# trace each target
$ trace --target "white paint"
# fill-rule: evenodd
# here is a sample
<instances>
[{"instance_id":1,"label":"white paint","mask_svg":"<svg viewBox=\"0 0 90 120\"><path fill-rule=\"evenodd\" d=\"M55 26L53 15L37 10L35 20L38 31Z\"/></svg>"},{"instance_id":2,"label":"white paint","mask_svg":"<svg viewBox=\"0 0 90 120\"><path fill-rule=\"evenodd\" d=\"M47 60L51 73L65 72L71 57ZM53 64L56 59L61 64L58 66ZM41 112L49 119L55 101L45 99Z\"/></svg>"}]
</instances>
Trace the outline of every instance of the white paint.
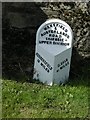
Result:
<instances>
[{"instance_id":1,"label":"white paint","mask_svg":"<svg viewBox=\"0 0 90 120\"><path fill-rule=\"evenodd\" d=\"M53 83L58 84L63 83L67 80L68 80L70 68L71 55L72 49L72 40L73 38L72 31L69 25L65 22L61 20L57 19L52 19L48 20L40 26L37 32L36 39L36 46L35 55L34 72L33 79L39 79L40 81L49 85L52 85Z\"/></svg>"}]
</instances>

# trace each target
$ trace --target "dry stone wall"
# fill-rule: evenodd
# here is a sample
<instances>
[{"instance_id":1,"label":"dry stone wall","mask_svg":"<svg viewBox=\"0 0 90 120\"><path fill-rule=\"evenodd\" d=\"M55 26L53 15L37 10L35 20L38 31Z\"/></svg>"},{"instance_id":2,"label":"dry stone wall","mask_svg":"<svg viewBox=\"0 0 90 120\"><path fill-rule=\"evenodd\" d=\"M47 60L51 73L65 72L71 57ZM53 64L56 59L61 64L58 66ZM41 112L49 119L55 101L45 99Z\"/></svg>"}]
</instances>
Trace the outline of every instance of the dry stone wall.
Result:
<instances>
[{"instance_id":1,"label":"dry stone wall","mask_svg":"<svg viewBox=\"0 0 90 120\"><path fill-rule=\"evenodd\" d=\"M88 3L76 3L72 2L74 3L49 3L44 6L42 6L42 3L40 7L48 17L49 18L58 18L63 20L67 22L71 27L73 31L74 38L73 45L77 50L79 54L83 57L90 57L90 4Z\"/></svg>"}]
</instances>

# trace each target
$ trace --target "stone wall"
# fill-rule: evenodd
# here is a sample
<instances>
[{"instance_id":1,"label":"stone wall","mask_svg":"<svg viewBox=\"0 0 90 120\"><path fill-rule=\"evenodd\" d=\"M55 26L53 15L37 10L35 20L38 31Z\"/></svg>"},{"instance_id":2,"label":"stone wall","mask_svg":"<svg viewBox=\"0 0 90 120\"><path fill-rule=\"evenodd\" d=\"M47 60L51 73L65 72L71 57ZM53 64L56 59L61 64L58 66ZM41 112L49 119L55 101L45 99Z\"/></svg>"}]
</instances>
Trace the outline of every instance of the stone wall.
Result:
<instances>
[{"instance_id":1,"label":"stone wall","mask_svg":"<svg viewBox=\"0 0 90 120\"><path fill-rule=\"evenodd\" d=\"M71 27L73 31L74 37L73 45L77 50L80 55L84 57L90 57L90 32L89 30L90 24L89 20L90 21L89 13L87 3L75 3L77 4L73 3L51 3L53 4L49 4L47 8L48 8L47 10L46 7L44 8L45 7L41 7L41 8L48 17L49 18L58 18L63 20L67 22Z\"/></svg>"}]
</instances>

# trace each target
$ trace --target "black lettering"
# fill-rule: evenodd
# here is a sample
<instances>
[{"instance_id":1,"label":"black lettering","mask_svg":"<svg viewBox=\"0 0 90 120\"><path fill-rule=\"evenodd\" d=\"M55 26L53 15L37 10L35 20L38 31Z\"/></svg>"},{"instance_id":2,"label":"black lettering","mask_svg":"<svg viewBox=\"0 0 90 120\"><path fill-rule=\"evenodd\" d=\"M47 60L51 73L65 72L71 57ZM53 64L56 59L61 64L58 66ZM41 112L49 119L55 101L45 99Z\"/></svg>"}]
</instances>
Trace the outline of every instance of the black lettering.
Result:
<instances>
[{"instance_id":1,"label":"black lettering","mask_svg":"<svg viewBox=\"0 0 90 120\"><path fill-rule=\"evenodd\" d=\"M55 27L55 30L57 30L57 27Z\"/></svg>"},{"instance_id":2,"label":"black lettering","mask_svg":"<svg viewBox=\"0 0 90 120\"><path fill-rule=\"evenodd\" d=\"M59 35L59 39L60 38L63 36Z\"/></svg>"},{"instance_id":3,"label":"black lettering","mask_svg":"<svg viewBox=\"0 0 90 120\"><path fill-rule=\"evenodd\" d=\"M47 40L50 40L50 38L47 38Z\"/></svg>"},{"instance_id":4,"label":"black lettering","mask_svg":"<svg viewBox=\"0 0 90 120\"><path fill-rule=\"evenodd\" d=\"M60 34L58 30L57 33L58 34Z\"/></svg>"},{"instance_id":5,"label":"black lettering","mask_svg":"<svg viewBox=\"0 0 90 120\"><path fill-rule=\"evenodd\" d=\"M54 38L51 39L54 40Z\"/></svg>"},{"instance_id":6,"label":"black lettering","mask_svg":"<svg viewBox=\"0 0 90 120\"><path fill-rule=\"evenodd\" d=\"M63 45L63 43L60 44Z\"/></svg>"},{"instance_id":7,"label":"black lettering","mask_svg":"<svg viewBox=\"0 0 90 120\"><path fill-rule=\"evenodd\" d=\"M43 59L39 54L39 58L41 59L42 62Z\"/></svg>"},{"instance_id":8,"label":"black lettering","mask_svg":"<svg viewBox=\"0 0 90 120\"><path fill-rule=\"evenodd\" d=\"M47 30L46 26L44 29L45 30Z\"/></svg>"},{"instance_id":9,"label":"black lettering","mask_svg":"<svg viewBox=\"0 0 90 120\"><path fill-rule=\"evenodd\" d=\"M51 70L52 70L52 67L48 68Z\"/></svg>"},{"instance_id":10,"label":"black lettering","mask_svg":"<svg viewBox=\"0 0 90 120\"><path fill-rule=\"evenodd\" d=\"M55 23L53 23L54 28L55 27Z\"/></svg>"},{"instance_id":11,"label":"black lettering","mask_svg":"<svg viewBox=\"0 0 90 120\"><path fill-rule=\"evenodd\" d=\"M53 33L53 30L51 30L51 33Z\"/></svg>"},{"instance_id":12,"label":"black lettering","mask_svg":"<svg viewBox=\"0 0 90 120\"><path fill-rule=\"evenodd\" d=\"M54 45L56 45L56 42L53 42Z\"/></svg>"},{"instance_id":13,"label":"black lettering","mask_svg":"<svg viewBox=\"0 0 90 120\"><path fill-rule=\"evenodd\" d=\"M39 44L52 44L52 42L50 41L39 41ZM46 38L48 40L52 40L50 38Z\"/></svg>"},{"instance_id":14,"label":"black lettering","mask_svg":"<svg viewBox=\"0 0 90 120\"><path fill-rule=\"evenodd\" d=\"M67 61L68 61L67 57L66 60Z\"/></svg>"},{"instance_id":15,"label":"black lettering","mask_svg":"<svg viewBox=\"0 0 90 120\"><path fill-rule=\"evenodd\" d=\"M59 41L62 41L62 39L59 39Z\"/></svg>"},{"instance_id":16,"label":"black lettering","mask_svg":"<svg viewBox=\"0 0 90 120\"><path fill-rule=\"evenodd\" d=\"M60 64L56 65L59 67L60 67Z\"/></svg>"},{"instance_id":17,"label":"black lettering","mask_svg":"<svg viewBox=\"0 0 90 120\"><path fill-rule=\"evenodd\" d=\"M48 25L47 28L50 28Z\"/></svg>"},{"instance_id":18,"label":"black lettering","mask_svg":"<svg viewBox=\"0 0 90 120\"><path fill-rule=\"evenodd\" d=\"M57 41L57 38L55 38L55 41Z\"/></svg>"},{"instance_id":19,"label":"black lettering","mask_svg":"<svg viewBox=\"0 0 90 120\"><path fill-rule=\"evenodd\" d=\"M64 30L65 28L66 27L61 28Z\"/></svg>"},{"instance_id":20,"label":"black lettering","mask_svg":"<svg viewBox=\"0 0 90 120\"><path fill-rule=\"evenodd\" d=\"M48 31L46 31L46 34L48 34Z\"/></svg>"},{"instance_id":21,"label":"black lettering","mask_svg":"<svg viewBox=\"0 0 90 120\"><path fill-rule=\"evenodd\" d=\"M61 41L63 42L64 40L62 37Z\"/></svg>"},{"instance_id":22,"label":"black lettering","mask_svg":"<svg viewBox=\"0 0 90 120\"><path fill-rule=\"evenodd\" d=\"M58 26L61 28L61 25Z\"/></svg>"},{"instance_id":23,"label":"black lettering","mask_svg":"<svg viewBox=\"0 0 90 120\"><path fill-rule=\"evenodd\" d=\"M41 60L37 59L37 62L40 63L40 61Z\"/></svg>"},{"instance_id":24,"label":"black lettering","mask_svg":"<svg viewBox=\"0 0 90 120\"><path fill-rule=\"evenodd\" d=\"M64 68L66 66L64 65L61 67Z\"/></svg>"},{"instance_id":25,"label":"black lettering","mask_svg":"<svg viewBox=\"0 0 90 120\"><path fill-rule=\"evenodd\" d=\"M69 65L69 62L66 63Z\"/></svg>"},{"instance_id":26,"label":"black lettering","mask_svg":"<svg viewBox=\"0 0 90 120\"><path fill-rule=\"evenodd\" d=\"M40 56L37 52L36 55L39 59L40 57Z\"/></svg>"},{"instance_id":27,"label":"black lettering","mask_svg":"<svg viewBox=\"0 0 90 120\"><path fill-rule=\"evenodd\" d=\"M60 28L64 27L62 26L61 24Z\"/></svg>"},{"instance_id":28,"label":"black lettering","mask_svg":"<svg viewBox=\"0 0 90 120\"><path fill-rule=\"evenodd\" d=\"M54 33L56 33L56 30L54 30Z\"/></svg>"},{"instance_id":29,"label":"black lettering","mask_svg":"<svg viewBox=\"0 0 90 120\"><path fill-rule=\"evenodd\" d=\"M43 36L43 34L40 35Z\"/></svg>"},{"instance_id":30,"label":"black lettering","mask_svg":"<svg viewBox=\"0 0 90 120\"><path fill-rule=\"evenodd\" d=\"M61 62L61 66L63 63L64 62Z\"/></svg>"},{"instance_id":31,"label":"black lettering","mask_svg":"<svg viewBox=\"0 0 90 120\"><path fill-rule=\"evenodd\" d=\"M58 37L57 33L56 36L57 37Z\"/></svg>"},{"instance_id":32,"label":"black lettering","mask_svg":"<svg viewBox=\"0 0 90 120\"><path fill-rule=\"evenodd\" d=\"M58 72L59 72L59 70L55 71Z\"/></svg>"},{"instance_id":33,"label":"black lettering","mask_svg":"<svg viewBox=\"0 0 90 120\"><path fill-rule=\"evenodd\" d=\"M61 34L62 34L61 30L60 33Z\"/></svg>"},{"instance_id":34,"label":"black lettering","mask_svg":"<svg viewBox=\"0 0 90 120\"><path fill-rule=\"evenodd\" d=\"M59 42L59 38L57 38L58 40Z\"/></svg>"},{"instance_id":35,"label":"black lettering","mask_svg":"<svg viewBox=\"0 0 90 120\"><path fill-rule=\"evenodd\" d=\"M41 66L43 66L43 63L41 63Z\"/></svg>"},{"instance_id":36,"label":"black lettering","mask_svg":"<svg viewBox=\"0 0 90 120\"><path fill-rule=\"evenodd\" d=\"M67 64L66 62L65 66L69 65Z\"/></svg>"},{"instance_id":37,"label":"black lettering","mask_svg":"<svg viewBox=\"0 0 90 120\"><path fill-rule=\"evenodd\" d=\"M46 40L49 40L53 41L55 39L53 38L47 38L46 36ZM47 41L51 44L53 44L49 41Z\"/></svg>"},{"instance_id":38,"label":"black lettering","mask_svg":"<svg viewBox=\"0 0 90 120\"><path fill-rule=\"evenodd\" d=\"M49 34L49 37L51 37L51 34Z\"/></svg>"},{"instance_id":39,"label":"black lettering","mask_svg":"<svg viewBox=\"0 0 90 120\"><path fill-rule=\"evenodd\" d=\"M44 58L42 58L37 52L36 55L39 58L37 61L40 62L40 60L42 61L40 65L45 69L45 65L48 67L47 69L49 68L50 70L52 70L52 67L46 61ZM49 72L49 70L46 71ZM39 60L39 59L41 59ZM42 62L44 62L42 63ZM43 64L43 63L45 63ZM44 64L46 64L44 65Z\"/></svg>"},{"instance_id":40,"label":"black lettering","mask_svg":"<svg viewBox=\"0 0 90 120\"><path fill-rule=\"evenodd\" d=\"M66 47L66 43L61 42L61 45L65 45Z\"/></svg>"},{"instance_id":41,"label":"black lettering","mask_svg":"<svg viewBox=\"0 0 90 120\"><path fill-rule=\"evenodd\" d=\"M69 46L69 43L66 44Z\"/></svg>"},{"instance_id":42,"label":"black lettering","mask_svg":"<svg viewBox=\"0 0 90 120\"><path fill-rule=\"evenodd\" d=\"M52 27L52 24L50 24L50 27Z\"/></svg>"},{"instance_id":43,"label":"black lettering","mask_svg":"<svg viewBox=\"0 0 90 120\"><path fill-rule=\"evenodd\" d=\"M63 32L63 35L66 36L67 36L67 34Z\"/></svg>"},{"instance_id":44,"label":"black lettering","mask_svg":"<svg viewBox=\"0 0 90 120\"><path fill-rule=\"evenodd\" d=\"M64 64L64 61L61 62Z\"/></svg>"},{"instance_id":45,"label":"black lettering","mask_svg":"<svg viewBox=\"0 0 90 120\"><path fill-rule=\"evenodd\" d=\"M65 33L66 32L69 30L65 29Z\"/></svg>"},{"instance_id":46,"label":"black lettering","mask_svg":"<svg viewBox=\"0 0 90 120\"><path fill-rule=\"evenodd\" d=\"M55 25L58 26L58 23Z\"/></svg>"},{"instance_id":47,"label":"black lettering","mask_svg":"<svg viewBox=\"0 0 90 120\"><path fill-rule=\"evenodd\" d=\"M47 42L48 41L43 41L41 42L45 44Z\"/></svg>"},{"instance_id":48,"label":"black lettering","mask_svg":"<svg viewBox=\"0 0 90 120\"><path fill-rule=\"evenodd\" d=\"M53 42L53 46L54 45L57 43Z\"/></svg>"},{"instance_id":49,"label":"black lettering","mask_svg":"<svg viewBox=\"0 0 90 120\"><path fill-rule=\"evenodd\" d=\"M50 38L47 39L50 40Z\"/></svg>"},{"instance_id":50,"label":"black lettering","mask_svg":"<svg viewBox=\"0 0 90 120\"><path fill-rule=\"evenodd\" d=\"M48 30L48 32L49 34L51 30Z\"/></svg>"},{"instance_id":51,"label":"black lettering","mask_svg":"<svg viewBox=\"0 0 90 120\"><path fill-rule=\"evenodd\" d=\"M39 44L43 43L41 42L43 41L39 41Z\"/></svg>"},{"instance_id":52,"label":"black lettering","mask_svg":"<svg viewBox=\"0 0 90 120\"><path fill-rule=\"evenodd\" d=\"M53 34L52 37L55 37L55 34Z\"/></svg>"},{"instance_id":53,"label":"black lettering","mask_svg":"<svg viewBox=\"0 0 90 120\"><path fill-rule=\"evenodd\" d=\"M45 70L47 71L48 70L47 66Z\"/></svg>"},{"instance_id":54,"label":"black lettering","mask_svg":"<svg viewBox=\"0 0 90 120\"><path fill-rule=\"evenodd\" d=\"M59 64L57 64L58 69L60 66L60 69L62 69L66 66L70 64L69 63L68 58L67 58L64 60Z\"/></svg>"},{"instance_id":55,"label":"black lettering","mask_svg":"<svg viewBox=\"0 0 90 120\"><path fill-rule=\"evenodd\" d=\"M49 69L47 69L48 74L49 73Z\"/></svg>"},{"instance_id":56,"label":"black lettering","mask_svg":"<svg viewBox=\"0 0 90 120\"><path fill-rule=\"evenodd\" d=\"M44 62L45 65L48 63L43 59L42 62Z\"/></svg>"},{"instance_id":57,"label":"black lettering","mask_svg":"<svg viewBox=\"0 0 90 120\"><path fill-rule=\"evenodd\" d=\"M42 63L41 62L41 66L45 69L45 65Z\"/></svg>"},{"instance_id":58,"label":"black lettering","mask_svg":"<svg viewBox=\"0 0 90 120\"><path fill-rule=\"evenodd\" d=\"M52 44L51 40L50 43L51 44Z\"/></svg>"},{"instance_id":59,"label":"black lettering","mask_svg":"<svg viewBox=\"0 0 90 120\"><path fill-rule=\"evenodd\" d=\"M47 62L47 66L49 69L50 66Z\"/></svg>"},{"instance_id":60,"label":"black lettering","mask_svg":"<svg viewBox=\"0 0 90 120\"><path fill-rule=\"evenodd\" d=\"M46 31L45 33L44 31L43 36L46 35Z\"/></svg>"},{"instance_id":61,"label":"black lettering","mask_svg":"<svg viewBox=\"0 0 90 120\"><path fill-rule=\"evenodd\" d=\"M69 35L67 35L68 40L69 39Z\"/></svg>"},{"instance_id":62,"label":"black lettering","mask_svg":"<svg viewBox=\"0 0 90 120\"><path fill-rule=\"evenodd\" d=\"M59 68L62 69L62 67Z\"/></svg>"}]
</instances>

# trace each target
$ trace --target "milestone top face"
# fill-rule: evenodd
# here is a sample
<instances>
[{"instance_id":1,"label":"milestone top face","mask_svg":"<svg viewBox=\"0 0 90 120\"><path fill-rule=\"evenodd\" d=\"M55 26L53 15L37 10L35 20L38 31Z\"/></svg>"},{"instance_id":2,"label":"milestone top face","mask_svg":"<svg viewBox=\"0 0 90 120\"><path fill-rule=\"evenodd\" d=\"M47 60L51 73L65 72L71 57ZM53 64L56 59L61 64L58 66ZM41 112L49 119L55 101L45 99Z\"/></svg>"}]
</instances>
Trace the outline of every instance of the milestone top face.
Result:
<instances>
[{"instance_id":1,"label":"milestone top face","mask_svg":"<svg viewBox=\"0 0 90 120\"><path fill-rule=\"evenodd\" d=\"M66 49L71 48L72 44L72 38L73 34L72 36L72 31L69 25L65 22L61 20L57 19L50 19L52 20L47 20L46 22L41 25L37 32L36 40L36 44L38 47L38 45L42 47L44 49L45 49L51 53L56 54L58 54L61 50L61 52L65 50Z\"/></svg>"}]
</instances>

